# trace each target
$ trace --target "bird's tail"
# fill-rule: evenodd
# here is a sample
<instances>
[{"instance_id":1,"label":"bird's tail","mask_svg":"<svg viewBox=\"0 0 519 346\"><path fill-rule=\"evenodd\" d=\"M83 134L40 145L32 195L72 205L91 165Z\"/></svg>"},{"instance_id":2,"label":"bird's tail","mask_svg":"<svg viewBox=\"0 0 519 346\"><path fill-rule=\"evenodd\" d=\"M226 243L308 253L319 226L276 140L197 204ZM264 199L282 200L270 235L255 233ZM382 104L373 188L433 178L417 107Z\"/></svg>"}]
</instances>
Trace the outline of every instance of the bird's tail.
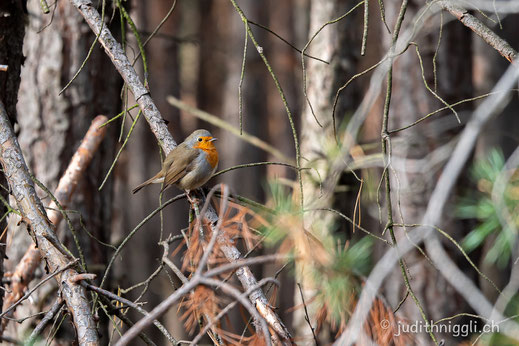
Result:
<instances>
[{"instance_id":1,"label":"bird's tail","mask_svg":"<svg viewBox=\"0 0 519 346\"><path fill-rule=\"evenodd\" d=\"M158 183L162 183L164 179L163 177L157 178L159 177L155 176L147 180L136 187L132 190L133 195L134 194L136 193L144 187L151 184Z\"/></svg>"}]
</instances>

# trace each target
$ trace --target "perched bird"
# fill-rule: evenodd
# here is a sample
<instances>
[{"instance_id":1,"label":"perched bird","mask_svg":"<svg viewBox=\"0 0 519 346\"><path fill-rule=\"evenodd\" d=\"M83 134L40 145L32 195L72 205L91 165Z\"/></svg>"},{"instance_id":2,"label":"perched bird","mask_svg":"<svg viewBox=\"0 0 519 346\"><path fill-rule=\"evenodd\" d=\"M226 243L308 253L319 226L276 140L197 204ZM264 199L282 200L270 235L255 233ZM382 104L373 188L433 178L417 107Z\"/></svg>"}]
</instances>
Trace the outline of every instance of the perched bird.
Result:
<instances>
[{"instance_id":1,"label":"perched bird","mask_svg":"<svg viewBox=\"0 0 519 346\"><path fill-rule=\"evenodd\" d=\"M164 160L162 168L156 175L136 187L132 192L135 193L145 186L155 183L164 183L164 189L174 184L181 189L189 191L202 186L209 180L216 170L218 163L218 153L216 148L213 143L216 139L206 130L200 129L195 131L169 153Z\"/></svg>"}]
</instances>

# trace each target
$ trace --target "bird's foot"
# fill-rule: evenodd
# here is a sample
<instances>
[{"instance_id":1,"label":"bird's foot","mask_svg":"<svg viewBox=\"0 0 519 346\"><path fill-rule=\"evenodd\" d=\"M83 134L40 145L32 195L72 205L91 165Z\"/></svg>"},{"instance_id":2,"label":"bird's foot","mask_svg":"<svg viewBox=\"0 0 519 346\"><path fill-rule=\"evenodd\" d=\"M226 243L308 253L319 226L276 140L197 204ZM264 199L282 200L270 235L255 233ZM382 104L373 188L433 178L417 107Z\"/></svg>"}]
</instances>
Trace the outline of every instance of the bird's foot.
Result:
<instances>
[{"instance_id":1,"label":"bird's foot","mask_svg":"<svg viewBox=\"0 0 519 346\"><path fill-rule=\"evenodd\" d=\"M192 195L190 190L186 190L186 196L189 202L192 206L198 205L200 201L199 199Z\"/></svg>"}]
</instances>

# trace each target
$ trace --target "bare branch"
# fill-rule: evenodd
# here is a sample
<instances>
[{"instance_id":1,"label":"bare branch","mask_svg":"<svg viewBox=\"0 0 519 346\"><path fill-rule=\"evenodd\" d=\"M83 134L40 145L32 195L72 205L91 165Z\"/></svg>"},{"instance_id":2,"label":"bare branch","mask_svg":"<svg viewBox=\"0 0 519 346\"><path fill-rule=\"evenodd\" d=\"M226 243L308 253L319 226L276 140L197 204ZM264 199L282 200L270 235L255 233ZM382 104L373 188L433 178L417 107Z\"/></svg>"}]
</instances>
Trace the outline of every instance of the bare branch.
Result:
<instances>
[{"instance_id":1,"label":"bare branch","mask_svg":"<svg viewBox=\"0 0 519 346\"><path fill-rule=\"evenodd\" d=\"M0 319L7 315L13 315L9 313L15 309L16 305L17 306L26 299L30 297L36 290L51 279L60 274L64 271L70 268L78 262L76 261L68 263L64 268L59 268L42 280L30 290L28 291L19 299L12 305L1 313L0 315Z\"/></svg>"},{"instance_id":2,"label":"bare branch","mask_svg":"<svg viewBox=\"0 0 519 346\"><path fill-rule=\"evenodd\" d=\"M466 26L479 36L488 44L496 50L506 59L510 62L514 62L517 56L517 52L510 46L511 45L491 30L476 17L472 15L465 9L456 5L452 1L446 0L442 0L437 3L444 9L448 11L459 20L462 24Z\"/></svg>"},{"instance_id":3,"label":"bare branch","mask_svg":"<svg viewBox=\"0 0 519 346\"><path fill-rule=\"evenodd\" d=\"M66 266L70 261L47 240L47 237L59 242L52 225L40 200L35 191L34 186L17 140L8 119L3 103L0 103L0 136L1 156L0 160L13 195L22 215L22 219L30 229L31 236L37 244L41 255L45 260L48 268L53 271ZM77 274L77 270L67 269L56 277L64 299L75 324L79 345L97 345L99 342L95 323L90 308L89 301L84 288L78 285L69 285L68 278Z\"/></svg>"},{"instance_id":4,"label":"bare branch","mask_svg":"<svg viewBox=\"0 0 519 346\"><path fill-rule=\"evenodd\" d=\"M350 345L355 343L358 339L372 302L382 282L400 258L426 238L427 250L436 266L449 282L464 298L479 315L486 316L491 316L493 310L492 305L472 282L456 265L448 256L436 237L432 236L433 232L430 227L423 226L409 232L409 237L399 242L398 249L394 248L389 249L370 273L360 297L347 329L335 343L335 345ZM477 137L493 114L506 104L507 93L493 93L477 109L461 135L460 139L431 196L422 224L439 224L449 195L462 169L471 153ZM493 90L508 90L516 83L519 76L519 71L515 66L511 66L497 84ZM511 337L518 338L515 322L505 321L499 331ZM496 314L497 322L505 320L501 314Z\"/></svg>"},{"instance_id":5,"label":"bare branch","mask_svg":"<svg viewBox=\"0 0 519 346\"><path fill-rule=\"evenodd\" d=\"M99 37L99 42L101 43L112 62L132 92L144 115L153 133L156 137L166 154L176 146L176 144L165 123L158 109L149 94L149 92L141 82L136 72L121 46L113 36L107 26L102 24L102 19L91 0L71 0L72 3L78 10L85 19L95 35Z\"/></svg>"},{"instance_id":6,"label":"bare branch","mask_svg":"<svg viewBox=\"0 0 519 346\"><path fill-rule=\"evenodd\" d=\"M90 163L106 133L106 128L99 128L107 119L105 116L99 115L93 120L91 125L79 147L73 156L65 172L60 180L54 195L64 209L71 201L74 192L84 172ZM41 260L40 252L36 247L36 243L32 243L16 267L12 275L11 290L6 296L3 306L4 311L22 297L32 279L33 279L35 270L39 267ZM54 226L58 226L63 216L55 203L51 202L47 211L47 217ZM5 327L4 322L1 323Z\"/></svg>"},{"instance_id":7,"label":"bare branch","mask_svg":"<svg viewBox=\"0 0 519 346\"><path fill-rule=\"evenodd\" d=\"M81 282L82 286L97 293L105 296L113 300L115 300L130 307L135 309L142 314L148 317L149 313L138 305L130 301L111 292L84 282ZM153 324L159 329L170 342L172 345L176 345L177 341L171 335L165 327L157 320L153 320Z\"/></svg>"}]
</instances>

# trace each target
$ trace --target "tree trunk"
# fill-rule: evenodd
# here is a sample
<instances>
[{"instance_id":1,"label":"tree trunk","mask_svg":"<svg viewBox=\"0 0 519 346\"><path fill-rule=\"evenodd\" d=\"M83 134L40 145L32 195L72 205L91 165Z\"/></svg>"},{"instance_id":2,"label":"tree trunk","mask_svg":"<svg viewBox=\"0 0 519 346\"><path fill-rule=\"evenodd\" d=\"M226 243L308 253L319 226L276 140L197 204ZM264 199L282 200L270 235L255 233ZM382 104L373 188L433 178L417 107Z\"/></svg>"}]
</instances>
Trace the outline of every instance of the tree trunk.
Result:
<instances>
[{"instance_id":1,"label":"tree trunk","mask_svg":"<svg viewBox=\"0 0 519 346\"><path fill-rule=\"evenodd\" d=\"M5 108L13 126L17 117L16 106L20 81L20 71L23 60L22 48L25 32L26 10L24 8L25 2L14 0L5 1L0 4L0 65L7 65L7 71L0 71L0 100L3 104ZM0 237L0 279L4 278L4 259L6 255L6 236L4 232ZM2 188L0 192L3 200L8 200L8 190ZM8 186L3 173L0 178L0 184L3 186ZM0 307L3 307L4 289L0 290ZM0 214L3 215L7 212L7 208L2 204L0 207ZM0 229L4 230L7 224L6 217L0 224Z\"/></svg>"},{"instance_id":2,"label":"tree trunk","mask_svg":"<svg viewBox=\"0 0 519 346\"><path fill-rule=\"evenodd\" d=\"M301 151L303 158L303 166L315 168L303 173L305 208L335 208L348 215L352 215L354 198L351 193L344 193L339 196L332 193L322 195L320 183L327 179L331 170L328 150L336 145L332 110L337 90L352 76L357 72L360 53L360 27L361 10L357 10L342 20L323 29L309 47L306 53L329 62L329 65L315 59L305 58L306 76L306 89L308 101L305 100L301 121ZM337 18L349 11L353 6L351 2L336 0L310 0L310 22L308 40L327 22ZM343 91L338 100L336 111L336 129L345 122L358 104L359 94L355 86L351 86ZM319 229L332 231L335 217L332 213L322 212L305 213L305 226L311 231L310 220L319 220ZM304 312L301 308L294 315L294 323L295 335L308 335L309 329ZM306 301L310 300L316 293L313 289L304 272L297 271L296 280L301 283ZM310 304L308 308L311 322L316 323L317 304ZM297 286L294 293L296 307L302 304L301 295ZM352 183L349 176L345 175L341 178L348 185Z\"/></svg>"}]
</instances>

